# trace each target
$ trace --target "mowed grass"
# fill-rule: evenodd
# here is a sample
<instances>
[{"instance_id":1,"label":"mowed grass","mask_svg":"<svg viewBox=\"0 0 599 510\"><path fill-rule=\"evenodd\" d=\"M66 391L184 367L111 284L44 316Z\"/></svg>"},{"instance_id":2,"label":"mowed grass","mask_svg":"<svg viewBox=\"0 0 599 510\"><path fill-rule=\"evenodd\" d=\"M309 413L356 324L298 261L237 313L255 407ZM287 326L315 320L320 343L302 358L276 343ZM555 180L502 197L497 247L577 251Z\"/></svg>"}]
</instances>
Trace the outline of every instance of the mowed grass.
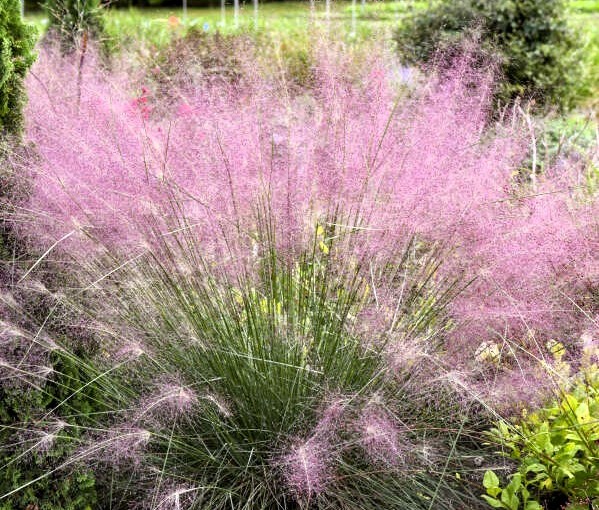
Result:
<instances>
[{"instance_id":1,"label":"mowed grass","mask_svg":"<svg viewBox=\"0 0 599 510\"><path fill-rule=\"evenodd\" d=\"M207 31L218 30L222 32L255 30L266 31L284 36L306 30L314 21L322 23L326 19L324 0L314 1L314 9L312 13L309 1L267 3L260 6L257 18L255 17L252 2L247 2L241 7L239 17L235 21L232 5L227 5L226 14L223 20L220 8L189 8L185 18L181 9L152 8L140 9L111 9L107 16L108 33L122 43L132 39L159 45L168 42L174 34L180 34L191 27L200 28ZM390 34L393 28L405 16L411 12L426 8L428 0L366 1L363 6L361 0L356 0L355 7L348 1L331 3L331 22L338 36L367 37L375 33ZM571 0L569 4L573 21L577 24L582 24L587 32L596 35L599 31L599 0ZM42 11L26 13L26 18L42 31L48 22ZM352 20L354 8L356 21L356 34Z\"/></svg>"},{"instance_id":2,"label":"mowed grass","mask_svg":"<svg viewBox=\"0 0 599 510\"><path fill-rule=\"evenodd\" d=\"M133 40L150 43L159 46L166 43L175 35L180 35L190 28L194 28L213 32L217 30L223 33L242 31L261 31L286 39L295 34L306 32L313 23L324 24L326 20L324 1L316 2L312 12L309 2L285 2L261 4L256 18L251 1L242 6L236 21L232 7L228 4L224 20L220 8L189 8L185 18L181 9L152 8L138 9L111 9L106 17L107 30L109 35L121 43L126 44ZM386 15L367 16L361 8L359 0L356 11L357 29L353 34L352 13L347 2L332 3L331 12L331 27L342 37L352 37L363 38L382 31L391 33L393 25ZM26 18L37 27L40 32L44 30L47 20L43 12L26 13ZM397 12L405 12L409 1L395 2L400 7ZM374 12L371 5L366 12ZM376 11L386 12L377 8Z\"/></svg>"},{"instance_id":3,"label":"mowed grass","mask_svg":"<svg viewBox=\"0 0 599 510\"><path fill-rule=\"evenodd\" d=\"M599 14L599 0L571 0L570 5L571 9L577 12L584 13L595 13Z\"/></svg>"},{"instance_id":4,"label":"mowed grass","mask_svg":"<svg viewBox=\"0 0 599 510\"><path fill-rule=\"evenodd\" d=\"M358 41L375 37L390 40L393 30L405 16L416 10L425 9L429 0L366 1L363 5L361 0L356 0L355 5L348 1L331 3L330 24L326 19L324 0L315 1L313 11L308 1L267 3L260 5L257 18L252 3L248 1L241 7L239 17L235 20L232 5L227 5L224 19L220 8L190 8L184 18L182 9L153 8L139 9L111 9L106 16L107 32L115 47L126 47L138 44L147 44L157 47L165 45L175 36L181 36L191 28L220 33L242 32L265 35L272 40L284 41L286 45L297 47L309 43L310 26L326 27L340 38L350 41ZM582 57L586 62L590 95L596 103L599 96L599 0L571 0L569 4L571 24L583 34L585 44ZM26 13L27 19L38 27L40 34L46 28L47 20L42 12Z\"/></svg>"}]
</instances>

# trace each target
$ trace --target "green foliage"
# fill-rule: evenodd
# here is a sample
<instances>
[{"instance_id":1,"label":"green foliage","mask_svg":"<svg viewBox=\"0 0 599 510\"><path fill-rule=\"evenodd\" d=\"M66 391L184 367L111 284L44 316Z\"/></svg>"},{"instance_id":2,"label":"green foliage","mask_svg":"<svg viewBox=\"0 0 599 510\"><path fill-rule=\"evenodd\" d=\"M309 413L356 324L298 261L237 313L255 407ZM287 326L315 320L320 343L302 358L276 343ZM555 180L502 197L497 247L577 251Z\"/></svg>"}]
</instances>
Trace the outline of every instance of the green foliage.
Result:
<instances>
[{"instance_id":1,"label":"green foliage","mask_svg":"<svg viewBox=\"0 0 599 510\"><path fill-rule=\"evenodd\" d=\"M500 91L500 97L505 100L520 96L535 99L538 103L555 104L565 108L573 105L582 71L580 58L576 51L580 44L578 38L567 23L565 3L561 0L435 0L429 9L417 12L407 18L396 32L396 38L401 52L408 61L421 62L431 60L438 49L445 50L455 48L465 35L480 31L480 44L482 53L498 55L502 73L505 79Z\"/></svg>"},{"instance_id":2,"label":"green foliage","mask_svg":"<svg viewBox=\"0 0 599 510\"><path fill-rule=\"evenodd\" d=\"M518 463L518 469L507 486L502 489L496 475L490 471L485 474L483 484L487 491L484 498L493 508L520 509L531 510L541 508L538 502L561 495L575 505L582 501L599 503L599 373L594 365L585 371L578 382L556 402L526 416L515 426L502 421L490 433L493 440Z\"/></svg>"},{"instance_id":3,"label":"green foliage","mask_svg":"<svg viewBox=\"0 0 599 510\"><path fill-rule=\"evenodd\" d=\"M484 476L483 485L486 490L487 494L482 496L491 507L512 510L518 510L522 508L525 510L542 510L542 506L536 501L530 499L530 493L522 482L522 475L518 473L511 477L510 481L505 487L501 488L499 479L493 471L487 470Z\"/></svg>"},{"instance_id":4,"label":"green foliage","mask_svg":"<svg viewBox=\"0 0 599 510\"><path fill-rule=\"evenodd\" d=\"M20 13L19 0L3 0L0 4L0 131L18 135L22 129L23 122L22 109L25 98L23 82L27 71L35 59L33 49L35 41L35 30L21 20Z\"/></svg>"},{"instance_id":5,"label":"green foliage","mask_svg":"<svg viewBox=\"0 0 599 510\"><path fill-rule=\"evenodd\" d=\"M57 34L64 50L70 50L74 48L81 42L86 46L88 37L99 39L104 32L104 24L102 16L102 5L101 0L46 0L44 6L48 16L50 31Z\"/></svg>"},{"instance_id":6,"label":"green foliage","mask_svg":"<svg viewBox=\"0 0 599 510\"><path fill-rule=\"evenodd\" d=\"M133 452L148 469L131 480L118 472L115 478L128 486L155 492L157 481L146 473L155 473L159 480L183 480L195 488L195 501L186 508L226 509L320 508L373 510L383 508L478 508L469 480L455 476L472 457L471 429L478 416L467 417L451 385L430 380L428 374L438 366L414 370L414 364L427 363L424 357L389 375L384 341L361 337L360 310L375 302L374 283L388 277L403 289L405 299L396 319L385 330L390 337L424 336L430 350L445 327L444 308L454 292L436 281L437 259L410 246L394 262L368 273L346 256L350 235L333 227L317 225L312 246L294 258L281 258L275 247L273 230L261 226L253 237L257 247L256 259L245 269L233 274L204 259L202 246L186 228L151 254L123 268L117 281L103 280L102 303L84 307L100 325L113 316L112 307L144 342L142 351L114 367L109 354L96 360L96 369L82 374L112 414L97 414L92 428L114 438L115 418L143 426L149 438L146 447ZM285 482L277 459L298 441L321 440L320 431L330 440L331 471L339 481L311 502L298 501ZM348 423L354 423L366 410L376 408L402 421L402 444L414 468L400 474L384 461L370 463ZM199 402L186 410L176 419L156 413L167 397L186 394L190 388ZM177 389L163 392L160 385L175 379ZM344 417L323 419L330 408ZM84 356L72 356L76 363L85 365ZM90 448L102 441L93 436Z\"/></svg>"},{"instance_id":7,"label":"green foliage","mask_svg":"<svg viewBox=\"0 0 599 510\"><path fill-rule=\"evenodd\" d=\"M81 383L82 378L81 370L64 355L54 354L52 362L54 377L42 387L25 387L21 384L0 387L0 497L11 494L0 500L0 510L19 510L27 508L40 508L46 510L90 510L95 507L96 497L95 478L88 469L77 467L67 470L59 470L45 477L45 474L57 468L71 455L78 444L79 426L86 422L90 413L97 409L96 400L90 392L83 389ZM52 442L44 443L42 436L28 432L33 423L43 415L53 410L68 395L74 395L58 416L64 415L68 423L68 429L54 431Z\"/></svg>"}]
</instances>

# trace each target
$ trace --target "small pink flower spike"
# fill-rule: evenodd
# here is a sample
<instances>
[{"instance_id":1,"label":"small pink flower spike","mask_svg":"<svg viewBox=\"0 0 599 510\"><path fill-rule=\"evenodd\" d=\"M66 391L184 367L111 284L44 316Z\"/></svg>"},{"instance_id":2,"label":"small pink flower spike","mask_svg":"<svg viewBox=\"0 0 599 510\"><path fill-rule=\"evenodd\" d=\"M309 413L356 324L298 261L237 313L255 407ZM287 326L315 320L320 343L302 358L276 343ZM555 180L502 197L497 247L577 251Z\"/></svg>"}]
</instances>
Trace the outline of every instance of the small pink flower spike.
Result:
<instances>
[{"instance_id":1,"label":"small pink flower spike","mask_svg":"<svg viewBox=\"0 0 599 510\"><path fill-rule=\"evenodd\" d=\"M366 410L357 421L356 426L359 436L359 441L362 448L370 460L376 463L382 463L392 466L396 466L401 462L402 454L399 441L399 430L396 424L386 413L378 410Z\"/></svg>"},{"instance_id":2,"label":"small pink flower spike","mask_svg":"<svg viewBox=\"0 0 599 510\"><path fill-rule=\"evenodd\" d=\"M330 467L327 461L330 454L330 449L327 444L319 440L311 438L305 441L300 442L293 447L281 460L281 464L284 470L283 475L287 486L296 496L302 499L310 499L323 492L330 478Z\"/></svg>"}]
</instances>

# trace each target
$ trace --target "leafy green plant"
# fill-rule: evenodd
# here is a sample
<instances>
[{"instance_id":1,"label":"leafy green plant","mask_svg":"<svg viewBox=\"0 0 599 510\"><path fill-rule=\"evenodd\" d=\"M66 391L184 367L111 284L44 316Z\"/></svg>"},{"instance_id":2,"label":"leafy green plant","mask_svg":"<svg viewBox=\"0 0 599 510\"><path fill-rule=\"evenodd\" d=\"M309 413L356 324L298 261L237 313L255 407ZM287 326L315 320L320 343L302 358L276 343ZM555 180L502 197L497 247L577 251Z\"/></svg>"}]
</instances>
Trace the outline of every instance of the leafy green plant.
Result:
<instances>
[{"instance_id":1,"label":"leafy green plant","mask_svg":"<svg viewBox=\"0 0 599 510\"><path fill-rule=\"evenodd\" d=\"M35 41L35 29L21 21L19 0L4 0L0 5L0 131L18 135L21 131L23 124L22 108L25 100L25 94L23 83L27 71L35 59L33 49Z\"/></svg>"},{"instance_id":2,"label":"leafy green plant","mask_svg":"<svg viewBox=\"0 0 599 510\"><path fill-rule=\"evenodd\" d=\"M525 415L518 424L512 425L502 421L490 432L490 436L496 444L500 445L508 455L518 463L518 468L506 487L501 488L498 477L491 471L486 472L483 483L487 493L483 498L494 508L519 509L531 510L540 508L539 501L562 496L574 504L581 501L594 502L599 501L599 373L596 365L591 365L569 391L565 392L559 400L533 413Z\"/></svg>"},{"instance_id":3,"label":"leafy green plant","mask_svg":"<svg viewBox=\"0 0 599 510\"><path fill-rule=\"evenodd\" d=\"M525 510L541 510L542 508L538 502L530 499L530 493L522 482L522 474L516 473L505 487L500 487L500 480L493 471L489 470L484 474L483 485L486 490L487 494L482 496L492 508L498 508L510 510L518 510L522 508Z\"/></svg>"},{"instance_id":4,"label":"leafy green plant","mask_svg":"<svg viewBox=\"0 0 599 510\"><path fill-rule=\"evenodd\" d=\"M447 51L458 46L465 33L480 32L480 51L484 54L498 54L501 71L505 80L499 93L500 97L505 100L520 96L534 99L537 103L558 105L567 108L574 103L582 70L581 61L577 51L580 45L578 38L567 22L565 3L561 0L435 0L426 11L419 10L407 18L397 30L395 36L403 57L410 62L425 62L431 60L439 49Z\"/></svg>"}]
</instances>

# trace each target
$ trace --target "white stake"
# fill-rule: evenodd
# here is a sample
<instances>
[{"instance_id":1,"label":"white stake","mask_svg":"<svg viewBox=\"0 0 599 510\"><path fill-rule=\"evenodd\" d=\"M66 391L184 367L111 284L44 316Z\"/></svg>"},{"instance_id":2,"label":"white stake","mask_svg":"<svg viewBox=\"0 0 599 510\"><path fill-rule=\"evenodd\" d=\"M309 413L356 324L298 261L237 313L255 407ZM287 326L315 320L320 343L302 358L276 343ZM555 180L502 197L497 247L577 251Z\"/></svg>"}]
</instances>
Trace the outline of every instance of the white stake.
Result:
<instances>
[{"instance_id":1,"label":"white stake","mask_svg":"<svg viewBox=\"0 0 599 510\"><path fill-rule=\"evenodd\" d=\"M235 27L238 27L239 23L239 0L234 0L234 23Z\"/></svg>"},{"instance_id":2,"label":"white stake","mask_svg":"<svg viewBox=\"0 0 599 510\"><path fill-rule=\"evenodd\" d=\"M254 24L256 30L258 27L258 18L259 4L259 0L253 0L254 6Z\"/></svg>"},{"instance_id":3,"label":"white stake","mask_svg":"<svg viewBox=\"0 0 599 510\"><path fill-rule=\"evenodd\" d=\"M325 14L326 19L329 20L330 18L331 4L331 0L326 0L325 5L326 5Z\"/></svg>"},{"instance_id":4,"label":"white stake","mask_svg":"<svg viewBox=\"0 0 599 510\"><path fill-rule=\"evenodd\" d=\"M21 18L24 18L25 12L25 0L21 0L20 5L20 10Z\"/></svg>"},{"instance_id":5,"label":"white stake","mask_svg":"<svg viewBox=\"0 0 599 510\"><path fill-rule=\"evenodd\" d=\"M182 8L183 12L182 17L183 17L183 21L186 21L187 19L187 0L182 0Z\"/></svg>"},{"instance_id":6,"label":"white stake","mask_svg":"<svg viewBox=\"0 0 599 510\"><path fill-rule=\"evenodd\" d=\"M225 1L227 0L221 0L221 21L220 23L223 28L226 24L226 8Z\"/></svg>"}]
</instances>

